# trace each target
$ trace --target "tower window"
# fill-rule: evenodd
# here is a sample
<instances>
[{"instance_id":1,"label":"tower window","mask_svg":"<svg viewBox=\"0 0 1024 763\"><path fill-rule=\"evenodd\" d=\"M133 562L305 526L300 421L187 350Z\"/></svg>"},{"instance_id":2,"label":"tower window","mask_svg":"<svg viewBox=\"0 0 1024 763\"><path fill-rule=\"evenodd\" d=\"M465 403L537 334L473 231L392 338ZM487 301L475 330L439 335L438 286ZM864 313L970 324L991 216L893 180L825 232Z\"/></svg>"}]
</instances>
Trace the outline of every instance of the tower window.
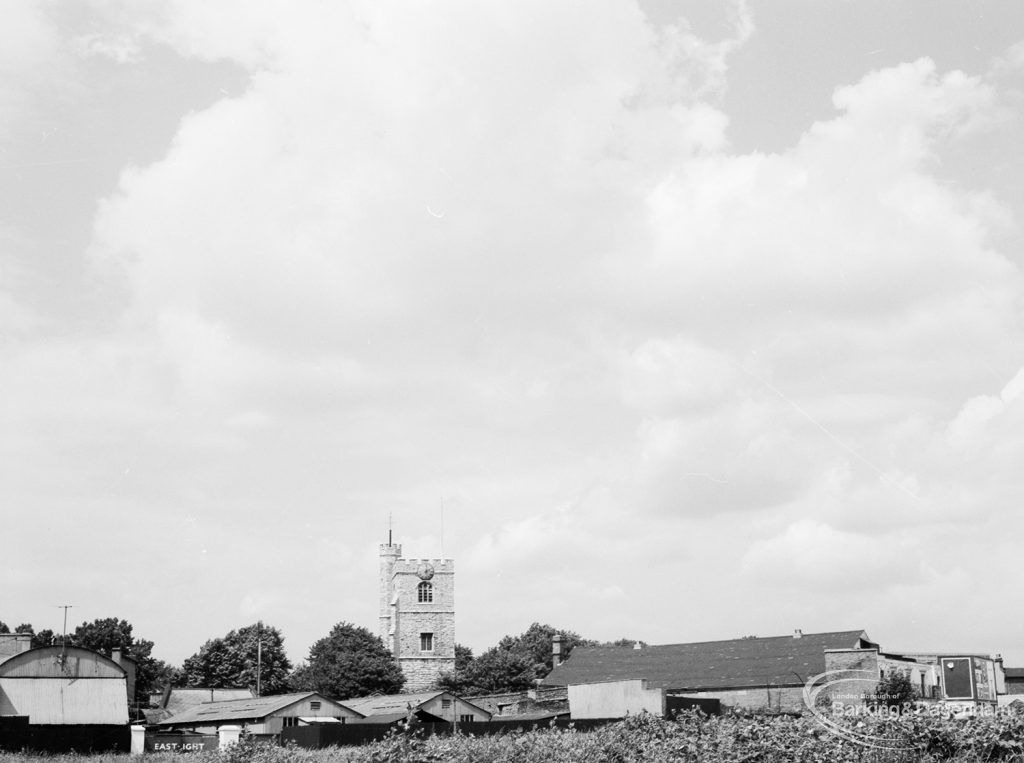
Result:
<instances>
[{"instance_id":1,"label":"tower window","mask_svg":"<svg viewBox=\"0 0 1024 763\"><path fill-rule=\"evenodd\" d=\"M417 589L419 603L429 603L433 602L433 585L429 582L420 582Z\"/></svg>"},{"instance_id":2,"label":"tower window","mask_svg":"<svg viewBox=\"0 0 1024 763\"><path fill-rule=\"evenodd\" d=\"M421 651L433 651L434 648L433 643L433 633L421 633L420 636Z\"/></svg>"}]
</instances>

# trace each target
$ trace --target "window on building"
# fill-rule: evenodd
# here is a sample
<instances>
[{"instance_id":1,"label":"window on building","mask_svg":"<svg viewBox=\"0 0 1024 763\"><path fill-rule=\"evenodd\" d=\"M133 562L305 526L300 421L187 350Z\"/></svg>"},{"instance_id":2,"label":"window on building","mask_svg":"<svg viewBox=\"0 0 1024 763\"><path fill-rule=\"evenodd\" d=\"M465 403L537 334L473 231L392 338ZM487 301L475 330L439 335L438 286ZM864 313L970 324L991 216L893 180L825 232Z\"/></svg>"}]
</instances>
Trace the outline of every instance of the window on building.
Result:
<instances>
[{"instance_id":1,"label":"window on building","mask_svg":"<svg viewBox=\"0 0 1024 763\"><path fill-rule=\"evenodd\" d=\"M286 728L297 726L300 720L296 717L285 717L282 719L283 723L283 727Z\"/></svg>"},{"instance_id":2,"label":"window on building","mask_svg":"<svg viewBox=\"0 0 1024 763\"><path fill-rule=\"evenodd\" d=\"M449 709L451 708L452 700L450 699L442 699L442 709Z\"/></svg>"},{"instance_id":3,"label":"window on building","mask_svg":"<svg viewBox=\"0 0 1024 763\"><path fill-rule=\"evenodd\" d=\"M433 651L434 647L433 642L433 633L421 633L420 635L421 651Z\"/></svg>"},{"instance_id":4,"label":"window on building","mask_svg":"<svg viewBox=\"0 0 1024 763\"><path fill-rule=\"evenodd\" d=\"M311 700L310 705L311 710L320 710L321 708L321 702L319 701L312 701Z\"/></svg>"},{"instance_id":5,"label":"window on building","mask_svg":"<svg viewBox=\"0 0 1024 763\"><path fill-rule=\"evenodd\" d=\"M459 716L459 721L465 723L470 722L474 722L475 718L473 714L463 714Z\"/></svg>"},{"instance_id":6,"label":"window on building","mask_svg":"<svg viewBox=\"0 0 1024 763\"><path fill-rule=\"evenodd\" d=\"M424 581L419 584L417 589L418 593L418 603L429 603L433 602L433 588L432 583Z\"/></svg>"}]
</instances>

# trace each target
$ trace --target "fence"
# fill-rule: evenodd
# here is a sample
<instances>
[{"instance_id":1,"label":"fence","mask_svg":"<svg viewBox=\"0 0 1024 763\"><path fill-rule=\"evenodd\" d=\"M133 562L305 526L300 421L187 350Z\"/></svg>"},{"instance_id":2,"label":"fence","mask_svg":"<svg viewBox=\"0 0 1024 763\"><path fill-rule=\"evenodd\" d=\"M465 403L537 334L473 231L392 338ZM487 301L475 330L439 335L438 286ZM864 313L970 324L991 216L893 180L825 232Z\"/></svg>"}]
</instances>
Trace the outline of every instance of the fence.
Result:
<instances>
[{"instance_id":1,"label":"fence","mask_svg":"<svg viewBox=\"0 0 1024 763\"><path fill-rule=\"evenodd\" d=\"M23 750L52 753L130 752L131 747L131 731L127 725L30 725L27 716L0 716L0 750L17 752Z\"/></svg>"},{"instance_id":2,"label":"fence","mask_svg":"<svg viewBox=\"0 0 1024 763\"><path fill-rule=\"evenodd\" d=\"M666 714L669 718L673 717L676 713L697 709L707 715L721 715L721 701L716 698L700 698L668 695L665 699Z\"/></svg>"}]
</instances>

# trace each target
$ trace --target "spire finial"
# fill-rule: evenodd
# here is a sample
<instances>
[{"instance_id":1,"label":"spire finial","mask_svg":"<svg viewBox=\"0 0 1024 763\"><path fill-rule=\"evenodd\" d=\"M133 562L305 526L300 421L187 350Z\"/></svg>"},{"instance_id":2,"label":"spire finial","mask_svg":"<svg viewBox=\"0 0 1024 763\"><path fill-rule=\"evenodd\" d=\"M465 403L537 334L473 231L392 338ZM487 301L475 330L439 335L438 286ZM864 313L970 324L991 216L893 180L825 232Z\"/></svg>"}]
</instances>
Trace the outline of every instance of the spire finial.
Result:
<instances>
[{"instance_id":1,"label":"spire finial","mask_svg":"<svg viewBox=\"0 0 1024 763\"><path fill-rule=\"evenodd\" d=\"M393 517L392 512L389 512L388 525L388 544L389 546L393 545L392 541Z\"/></svg>"}]
</instances>

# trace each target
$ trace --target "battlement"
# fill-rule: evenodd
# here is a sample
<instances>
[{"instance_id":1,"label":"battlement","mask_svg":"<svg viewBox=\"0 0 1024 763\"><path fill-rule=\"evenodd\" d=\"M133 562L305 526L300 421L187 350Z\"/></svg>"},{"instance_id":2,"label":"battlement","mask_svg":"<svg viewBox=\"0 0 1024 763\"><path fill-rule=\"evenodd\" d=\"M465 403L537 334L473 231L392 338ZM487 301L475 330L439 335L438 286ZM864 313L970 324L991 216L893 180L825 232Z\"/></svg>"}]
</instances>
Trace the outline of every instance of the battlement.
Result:
<instances>
[{"instance_id":1,"label":"battlement","mask_svg":"<svg viewBox=\"0 0 1024 763\"><path fill-rule=\"evenodd\" d=\"M380 571L379 584L380 602L379 635L398 661L408 680L407 691L417 691L435 688L441 673L454 671L455 640L454 587L455 560L448 558L401 558L402 545L389 542L380 546Z\"/></svg>"},{"instance_id":2,"label":"battlement","mask_svg":"<svg viewBox=\"0 0 1024 763\"><path fill-rule=\"evenodd\" d=\"M396 560L392 569L393 574L416 574L423 566L428 565L433 568L435 574L454 574L454 560L450 559L400 559Z\"/></svg>"}]
</instances>

